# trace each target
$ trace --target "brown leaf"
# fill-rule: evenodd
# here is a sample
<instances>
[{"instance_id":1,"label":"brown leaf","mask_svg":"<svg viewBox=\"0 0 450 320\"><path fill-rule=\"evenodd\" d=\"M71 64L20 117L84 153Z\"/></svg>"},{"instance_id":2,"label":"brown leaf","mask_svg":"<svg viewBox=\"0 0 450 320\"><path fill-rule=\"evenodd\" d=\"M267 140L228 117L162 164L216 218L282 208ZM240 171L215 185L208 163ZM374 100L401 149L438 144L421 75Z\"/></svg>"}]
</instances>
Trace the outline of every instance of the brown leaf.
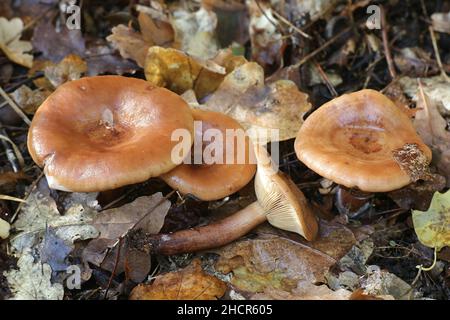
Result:
<instances>
[{"instance_id":1,"label":"brown leaf","mask_svg":"<svg viewBox=\"0 0 450 320\"><path fill-rule=\"evenodd\" d=\"M303 281L311 283L324 282L324 275L331 266L335 264L336 260L329 256L317 250L301 244L277 236L273 236L267 239L246 240L227 245L219 250L220 258L217 262L215 267L219 272L226 273L233 272L233 276L231 282L235 288L248 292L262 292L267 288L275 288L287 291L294 289L299 281Z\"/></svg>"},{"instance_id":2,"label":"brown leaf","mask_svg":"<svg viewBox=\"0 0 450 320\"><path fill-rule=\"evenodd\" d=\"M417 111L415 120L414 121L414 125L417 131L426 144L433 150L433 162L437 167L440 173L446 177L447 181L447 186L450 186L450 132L446 130L447 123L440 113L438 109L436 101L429 98L422 88L418 88L421 90L417 95L419 98L417 107L420 111Z\"/></svg>"},{"instance_id":3,"label":"brown leaf","mask_svg":"<svg viewBox=\"0 0 450 320\"><path fill-rule=\"evenodd\" d=\"M121 207L106 210L97 215L91 224L101 233L98 239L91 240L83 252L83 260L110 271L115 269L118 246L117 244L113 250L107 250L117 243L118 238L124 235L130 228L141 229L145 232L155 234L159 232L163 225L165 217L170 207L170 201L164 199L161 193L155 193L155 194L138 198L132 202ZM150 269L149 261L150 257L142 252L128 252L128 241L122 241L119 260L116 269L116 274L119 274L126 270L129 278L134 281L139 282L143 280Z\"/></svg>"},{"instance_id":4,"label":"brown leaf","mask_svg":"<svg viewBox=\"0 0 450 320\"><path fill-rule=\"evenodd\" d=\"M306 282L299 282L297 287L290 292L283 291L278 289L269 288L262 293L258 293L252 296L250 300L349 300L351 295L350 291L343 289L339 289L335 291L331 290L325 285L316 285Z\"/></svg>"},{"instance_id":5,"label":"brown leaf","mask_svg":"<svg viewBox=\"0 0 450 320\"><path fill-rule=\"evenodd\" d=\"M135 31L130 27L121 24L112 28L112 34L107 37L107 41L111 42L116 49L118 49L122 57L127 59L131 59L135 61L140 67L144 67L148 48L152 45L145 41L143 37L139 32Z\"/></svg>"},{"instance_id":6,"label":"brown leaf","mask_svg":"<svg viewBox=\"0 0 450 320\"><path fill-rule=\"evenodd\" d=\"M265 68L270 67L275 67L280 65L284 50L286 46L285 40L283 40L283 36L280 32L280 27L278 21L274 16L271 9L264 4L255 0L247 1L250 16L249 31L251 41L252 53L252 58L262 66Z\"/></svg>"},{"instance_id":7,"label":"brown leaf","mask_svg":"<svg viewBox=\"0 0 450 320\"><path fill-rule=\"evenodd\" d=\"M26 53L32 50L32 46L30 42L26 41L20 40L24 26L23 21L19 18L14 18L8 21L5 17L0 17L0 50L13 62L24 66L30 68L32 65L33 59L33 55Z\"/></svg>"},{"instance_id":8,"label":"brown leaf","mask_svg":"<svg viewBox=\"0 0 450 320\"><path fill-rule=\"evenodd\" d=\"M41 104L48 96L50 92L46 90L35 89L35 90L30 89L27 85L23 85L10 94L14 100L21 108L23 110L28 114L34 114L37 109Z\"/></svg>"},{"instance_id":9,"label":"brown leaf","mask_svg":"<svg viewBox=\"0 0 450 320\"><path fill-rule=\"evenodd\" d=\"M287 140L295 137L303 121L302 117L311 107L306 94L298 90L294 82L287 80L279 80L267 85L264 84L264 72L261 66L253 62L248 62L238 67L232 72L226 76L218 88L200 108L221 112L227 114L240 122L245 129L251 129L250 136L255 139L258 137L262 139L268 134L268 130L279 130L279 141Z\"/></svg>"},{"instance_id":10,"label":"brown leaf","mask_svg":"<svg viewBox=\"0 0 450 320\"><path fill-rule=\"evenodd\" d=\"M43 53L42 58L47 59L53 62L57 62L60 61L68 55L73 54L83 57L86 49L85 45L85 41L80 30L70 30L64 26L58 30L53 25L50 19L41 19L41 21L35 28L33 33L32 42L34 49Z\"/></svg>"},{"instance_id":11,"label":"brown leaf","mask_svg":"<svg viewBox=\"0 0 450 320\"><path fill-rule=\"evenodd\" d=\"M140 31L144 40L150 45L164 46L171 45L174 40L174 31L170 23L163 21L159 21L154 19L144 12L140 12L138 16L138 20L140 28Z\"/></svg>"},{"instance_id":12,"label":"brown leaf","mask_svg":"<svg viewBox=\"0 0 450 320\"><path fill-rule=\"evenodd\" d=\"M207 274L202 269L199 260L194 260L189 266L181 270L164 274L157 276L152 284L141 284L134 288L130 295L130 300L214 300L223 296L226 290L226 284L222 281L215 277Z\"/></svg>"}]
</instances>

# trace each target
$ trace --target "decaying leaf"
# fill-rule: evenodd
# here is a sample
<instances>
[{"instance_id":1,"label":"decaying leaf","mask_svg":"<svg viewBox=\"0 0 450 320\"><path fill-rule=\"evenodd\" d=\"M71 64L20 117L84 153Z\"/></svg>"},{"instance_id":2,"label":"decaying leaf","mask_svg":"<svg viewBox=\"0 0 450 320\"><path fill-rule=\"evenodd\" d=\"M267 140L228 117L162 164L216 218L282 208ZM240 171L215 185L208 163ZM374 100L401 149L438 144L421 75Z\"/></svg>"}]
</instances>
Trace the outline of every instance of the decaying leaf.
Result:
<instances>
[{"instance_id":1,"label":"decaying leaf","mask_svg":"<svg viewBox=\"0 0 450 320\"><path fill-rule=\"evenodd\" d=\"M72 245L68 244L62 239L57 236L54 229L50 227L46 231L41 245L39 249L40 262L49 264L53 272L60 271L66 271L70 264L66 260L67 257L73 249Z\"/></svg>"},{"instance_id":2,"label":"decaying leaf","mask_svg":"<svg viewBox=\"0 0 450 320\"><path fill-rule=\"evenodd\" d=\"M436 12L431 15L432 25L433 25L433 29L439 32L450 34L450 12L444 13L440 12Z\"/></svg>"},{"instance_id":3,"label":"decaying leaf","mask_svg":"<svg viewBox=\"0 0 450 320\"><path fill-rule=\"evenodd\" d=\"M438 251L445 246L450 246L450 191L442 194L438 192L435 193L429 209L426 211L422 211L414 210L412 213L414 228L421 243L429 247L434 248Z\"/></svg>"},{"instance_id":4,"label":"decaying leaf","mask_svg":"<svg viewBox=\"0 0 450 320\"><path fill-rule=\"evenodd\" d=\"M381 270L378 266L368 266L368 275L363 286L364 292L366 294L376 296L380 296L385 299L408 300L414 298L414 294L415 294L410 285L395 275L385 270Z\"/></svg>"},{"instance_id":5,"label":"decaying leaf","mask_svg":"<svg viewBox=\"0 0 450 320\"><path fill-rule=\"evenodd\" d=\"M131 59L135 61L140 67L144 67L145 63L145 58L147 54L147 51L151 44L145 41L142 35L138 32L127 26L121 24L116 26L112 28L112 34L107 37L106 39L113 44L114 47L118 49L122 57L127 59Z\"/></svg>"},{"instance_id":6,"label":"decaying leaf","mask_svg":"<svg viewBox=\"0 0 450 320\"><path fill-rule=\"evenodd\" d=\"M145 75L147 80L155 85L165 87L179 94L181 94L190 89L194 90L198 98L202 98L217 89L227 73L231 72L236 67L246 62L245 58L238 56L233 56L231 50L225 50L221 51L211 60L205 60L191 56L179 50L154 46L149 49L146 59L145 66Z\"/></svg>"},{"instance_id":7,"label":"decaying leaf","mask_svg":"<svg viewBox=\"0 0 450 320\"><path fill-rule=\"evenodd\" d=\"M81 30L76 29L70 30L64 26L65 27L58 28L53 25L52 19L41 19L34 29L32 40L33 48L37 51L42 52L42 58L54 62L60 61L68 55L73 54L84 57L86 49L85 39L83 37Z\"/></svg>"},{"instance_id":8,"label":"decaying leaf","mask_svg":"<svg viewBox=\"0 0 450 320\"><path fill-rule=\"evenodd\" d=\"M217 271L226 274L232 272L231 282L235 288L247 292L264 292L266 288L273 288L283 290L289 292L296 288L299 281L313 283L324 282L324 275L332 265L336 263L335 259L317 250L296 242L276 236L272 236L265 239L246 240L230 244L222 248L218 251L220 258L217 262L215 267Z\"/></svg>"},{"instance_id":9,"label":"decaying leaf","mask_svg":"<svg viewBox=\"0 0 450 320\"><path fill-rule=\"evenodd\" d=\"M267 85L264 84L264 72L261 66L253 62L248 62L238 67L232 72L226 76L218 88L200 108L225 113L239 121L244 128L249 130L249 134L254 140L258 140L262 143L275 140L280 141L287 140L295 137L303 121L302 117L311 107L307 95L299 91L294 82L287 80L279 80ZM278 132L278 137L270 136Z\"/></svg>"},{"instance_id":10,"label":"decaying leaf","mask_svg":"<svg viewBox=\"0 0 450 320\"><path fill-rule=\"evenodd\" d=\"M9 237L10 228L10 224L6 221L0 218L0 237L1 239L5 239Z\"/></svg>"},{"instance_id":11,"label":"decaying leaf","mask_svg":"<svg viewBox=\"0 0 450 320\"><path fill-rule=\"evenodd\" d=\"M116 266L117 244L114 251L109 250L125 233L133 227L140 229L147 233L154 234L158 233L163 226L165 217L171 205L169 201L164 199L161 193L159 192L150 196L140 197L132 202L121 207L106 210L97 215L92 222L92 226L101 233L99 238L92 240L84 250L83 255L84 260L98 266L111 271L116 267L117 275L127 270L130 276L135 273L132 280L143 280L150 269L149 258L148 254L140 254L140 252L128 252L128 245L125 241L122 244L119 260Z\"/></svg>"},{"instance_id":12,"label":"decaying leaf","mask_svg":"<svg viewBox=\"0 0 450 320\"><path fill-rule=\"evenodd\" d=\"M446 110L450 113L450 84L445 77L441 76L427 77L429 78L419 78L425 93L431 100L435 101L440 105ZM406 95L407 95L417 102L421 101L421 96L419 90L418 82L416 78L403 77L398 80Z\"/></svg>"},{"instance_id":13,"label":"decaying leaf","mask_svg":"<svg viewBox=\"0 0 450 320\"><path fill-rule=\"evenodd\" d=\"M10 239L11 246L19 253L40 243L41 238L49 227L53 228L57 236L62 239L67 243L72 243L77 240L84 240L93 238L97 236L98 232L90 223L97 212L90 207L79 204L74 204L62 214L58 211L56 203L49 195L45 194L38 189L34 189L29 196L18 217L13 226L19 233Z\"/></svg>"},{"instance_id":14,"label":"decaying leaf","mask_svg":"<svg viewBox=\"0 0 450 320\"><path fill-rule=\"evenodd\" d=\"M285 40L283 40L283 36L280 32L280 27L277 20L272 13L272 9L267 7L264 3L258 2L254 0L247 0L247 4L250 16L249 31L251 42L253 59L265 68L267 67L280 66L284 49L286 45Z\"/></svg>"},{"instance_id":15,"label":"decaying leaf","mask_svg":"<svg viewBox=\"0 0 450 320\"><path fill-rule=\"evenodd\" d=\"M288 292L281 290L272 288L268 288L264 293L258 293L252 296L250 300L349 300L352 293L350 291L343 289L339 289L335 291L331 290L325 285L315 285L308 282L299 282L296 288L293 289L292 292Z\"/></svg>"},{"instance_id":16,"label":"decaying leaf","mask_svg":"<svg viewBox=\"0 0 450 320\"><path fill-rule=\"evenodd\" d=\"M211 10L201 7L197 12L190 12L183 9L179 9L174 11L171 19L171 23L175 31L175 41L177 45L176 47L187 53L187 54L206 59L212 58L216 55L219 48L215 33L217 22L216 14Z\"/></svg>"},{"instance_id":17,"label":"decaying leaf","mask_svg":"<svg viewBox=\"0 0 450 320\"><path fill-rule=\"evenodd\" d=\"M41 104L45 100L49 94L49 92L45 90L36 89L34 90L30 89L27 85L23 85L15 90L11 95L15 102L28 114L34 114L37 109Z\"/></svg>"},{"instance_id":18,"label":"decaying leaf","mask_svg":"<svg viewBox=\"0 0 450 320\"><path fill-rule=\"evenodd\" d=\"M24 26L23 21L19 18L14 18L8 21L5 17L0 17L0 48L9 59L14 62L29 68L32 66L33 60L33 55L26 53L32 50L32 46L30 42L26 41L20 40Z\"/></svg>"},{"instance_id":19,"label":"decaying leaf","mask_svg":"<svg viewBox=\"0 0 450 320\"><path fill-rule=\"evenodd\" d=\"M141 284L134 288L130 296L130 300L214 300L223 296L226 290L226 284L217 278L206 273L202 269L199 260L194 260L189 266L181 270L160 275L156 277L153 283L149 284Z\"/></svg>"},{"instance_id":20,"label":"decaying leaf","mask_svg":"<svg viewBox=\"0 0 450 320\"><path fill-rule=\"evenodd\" d=\"M433 162L437 167L440 173L446 177L447 181L447 186L450 186L450 131L446 130L447 123L440 113L438 109L436 101L428 97L424 90L417 94L420 98L417 106L418 110L414 121L414 125L417 131L423 140L433 151Z\"/></svg>"},{"instance_id":21,"label":"decaying leaf","mask_svg":"<svg viewBox=\"0 0 450 320\"><path fill-rule=\"evenodd\" d=\"M34 263L35 258L28 249L20 257L17 263L18 270L11 270L4 273L8 282L12 295L9 299L14 300L62 300L64 295L64 290L62 284L51 284L51 278L52 270L48 264Z\"/></svg>"}]
</instances>

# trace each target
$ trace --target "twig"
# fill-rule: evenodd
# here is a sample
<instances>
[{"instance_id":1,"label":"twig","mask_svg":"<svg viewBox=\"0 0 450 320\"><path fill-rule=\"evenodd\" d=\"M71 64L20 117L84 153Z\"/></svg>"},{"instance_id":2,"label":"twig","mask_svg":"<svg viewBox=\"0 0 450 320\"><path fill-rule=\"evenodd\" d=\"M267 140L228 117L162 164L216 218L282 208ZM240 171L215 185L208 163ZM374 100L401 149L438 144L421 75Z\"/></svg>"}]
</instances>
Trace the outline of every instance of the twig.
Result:
<instances>
[{"instance_id":1,"label":"twig","mask_svg":"<svg viewBox=\"0 0 450 320\"><path fill-rule=\"evenodd\" d=\"M29 119L21 109L9 96L3 89L0 85L0 94L11 107L23 120L27 125L31 125L31 121Z\"/></svg>"},{"instance_id":2,"label":"twig","mask_svg":"<svg viewBox=\"0 0 450 320\"><path fill-rule=\"evenodd\" d=\"M6 130L0 125L0 136L1 142L5 150L6 156L14 172L19 172L21 168L21 165L24 165L24 160L18 148L12 141L7 134ZM12 144L13 148L10 148Z\"/></svg>"},{"instance_id":3,"label":"twig","mask_svg":"<svg viewBox=\"0 0 450 320\"><path fill-rule=\"evenodd\" d=\"M114 277L117 270L117 267L119 262L123 238L119 238L119 243L116 256L115 261L114 267L109 279L108 282L105 292L104 296L104 300L108 299L107 298L108 292L109 290Z\"/></svg>"},{"instance_id":4,"label":"twig","mask_svg":"<svg viewBox=\"0 0 450 320\"><path fill-rule=\"evenodd\" d=\"M318 70L320 75L325 82L328 89L333 96L337 98L338 94L336 90L326 74L323 70L319 63L318 63L314 61L314 64L317 69Z\"/></svg>"},{"instance_id":5,"label":"twig","mask_svg":"<svg viewBox=\"0 0 450 320\"><path fill-rule=\"evenodd\" d=\"M449 78L446 73L443 66L440 55L435 36L433 27L431 26L429 26L429 30L433 46L434 52L435 52L436 60L442 76L446 79L447 83L449 80Z\"/></svg>"},{"instance_id":6,"label":"twig","mask_svg":"<svg viewBox=\"0 0 450 320\"><path fill-rule=\"evenodd\" d=\"M298 68L306 62L320 52L325 49L333 43L339 38L351 29L351 27L347 27L347 28L343 30L324 43L323 45L311 52L305 56L298 62L290 67L294 68Z\"/></svg>"},{"instance_id":7,"label":"twig","mask_svg":"<svg viewBox=\"0 0 450 320\"><path fill-rule=\"evenodd\" d=\"M396 73L389 46L389 44L387 32L387 27L385 13L383 6L380 6L381 10L381 19L382 35L382 39L385 55L387 61L389 72L391 76L392 80L396 78Z\"/></svg>"},{"instance_id":8,"label":"twig","mask_svg":"<svg viewBox=\"0 0 450 320\"><path fill-rule=\"evenodd\" d=\"M287 19L275 10L271 10L274 14L279 20L287 25L302 36L306 38L311 39L312 37L297 27Z\"/></svg>"}]
</instances>

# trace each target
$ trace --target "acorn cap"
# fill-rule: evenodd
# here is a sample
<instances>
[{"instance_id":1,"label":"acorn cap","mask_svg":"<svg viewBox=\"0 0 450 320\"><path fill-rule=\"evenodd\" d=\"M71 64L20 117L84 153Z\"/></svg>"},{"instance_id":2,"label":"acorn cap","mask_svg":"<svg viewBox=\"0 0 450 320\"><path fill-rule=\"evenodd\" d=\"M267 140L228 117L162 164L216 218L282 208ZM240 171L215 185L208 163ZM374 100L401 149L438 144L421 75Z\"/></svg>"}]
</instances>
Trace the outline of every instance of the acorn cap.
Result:
<instances>
[{"instance_id":1,"label":"acorn cap","mask_svg":"<svg viewBox=\"0 0 450 320\"><path fill-rule=\"evenodd\" d=\"M269 223L278 228L300 234L308 241L314 240L318 233L318 225L317 220L309 205L305 196L290 178L282 172L278 170L267 151L264 147L256 146L255 153L257 158L258 166L257 172L255 178L255 190L259 204L264 210Z\"/></svg>"},{"instance_id":2,"label":"acorn cap","mask_svg":"<svg viewBox=\"0 0 450 320\"><path fill-rule=\"evenodd\" d=\"M253 151L249 137L245 135L245 131L237 121L221 113L196 109L191 111L195 121L201 122L201 127L196 127L195 137L196 143L202 143L201 152L203 153L208 146L212 146L206 141L202 141L206 139L205 131L209 129L215 129L220 131L224 140L226 137L226 129L239 130L241 135L224 141L222 146L223 156L223 163L215 163L207 164L201 157L202 164L197 164L193 163L189 164L184 163L160 177L169 185L183 194L190 194L202 200L207 201L215 200L223 198L232 194L244 187L254 176L256 169L254 162ZM226 163L227 152L233 163ZM234 140L234 149L226 143Z\"/></svg>"},{"instance_id":3,"label":"acorn cap","mask_svg":"<svg viewBox=\"0 0 450 320\"><path fill-rule=\"evenodd\" d=\"M416 145L429 163L431 159L431 151L423 142L416 132L409 117L388 98L379 92L366 89L349 94L345 94L323 105L308 117L299 131L295 141L295 150L298 158L312 170L324 177L349 188L356 187L363 191L372 192L386 192L401 188L411 182L411 176L400 167L399 163L394 158L394 152L410 145Z\"/></svg>"},{"instance_id":4,"label":"acorn cap","mask_svg":"<svg viewBox=\"0 0 450 320\"><path fill-rule=\"evenodd\" d=\"M144 80L119 76L96 76L68 82L62 85L44 101L34 116L28 135L28 149L33 159L39 166L44 167L44 172L51 188L67 191L80 192L90 192L114 189L125 185L142 182L173 169L177 164L171 160L171 151L178 141L171 141L171 133L177 129L185 129L193 136L193 118L189 108L182 98L167 89L155 87Z\"/></svg>"}]
</instances>

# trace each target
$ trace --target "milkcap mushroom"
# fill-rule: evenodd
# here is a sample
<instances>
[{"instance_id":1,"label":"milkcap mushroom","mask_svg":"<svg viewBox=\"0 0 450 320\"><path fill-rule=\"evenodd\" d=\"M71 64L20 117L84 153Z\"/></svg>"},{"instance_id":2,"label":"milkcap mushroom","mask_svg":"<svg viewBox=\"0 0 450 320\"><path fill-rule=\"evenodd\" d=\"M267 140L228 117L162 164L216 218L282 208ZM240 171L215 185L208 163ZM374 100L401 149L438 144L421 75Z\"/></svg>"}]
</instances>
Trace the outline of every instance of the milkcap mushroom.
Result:
<instances>
[{"instance_id":1,"label":"milkcap mushroom","mask_svg":"<svg viewBox=\"0 0 450 320\"><path fill-rule=\"evenodd\" d=\"M366 89L349 94L345 94L323 105L308 117L299 131L295 141L295 150L298 158L309 168L322 176L348 188L358 188L363 191L370 192L386 192L401 188L411 182L411 175L399 163L394 156L395 150L402 150L409 146L414 146L424 155L427 165L431 160L431 151L423 142L416 132L409 117L403 112L389 99L377 91Z\"/></svg>"},{"instance_id":2,"label":"milkcap mushroom","mask_svg":"<svg viewBox=\"0 0 450 320\"><path fill-rule=\"evenodd\" d=\"M262 147L255 147L258 162L258 166L255 181L255 189L258 200L243 209L224 219L205 226L179 231L173 233L153 235L146 235L145 248L154 253L170 255L209 249L219 247L229 243L246 234L264 221L268 221L275 226L282 229L298 233L308 240L313 240L318 232L318 226L316 218L303 194L287 176L275 168L266 150Z\"/></svg>"},{"instance_id":3,"label":"milkcap mushroom","mask_svg":"<svg viewBox=\"0 0 450 320\"><path fill-rule=\"evenodd\" d=\"M78 192L90 192L114 189L126 185L141 182L169 171L177 165L171 158L172 149L178 142L170 140L172 132L177 129L185 129L193 135L193 118L189 108L182 98L167 89L156 87L143 80L118 76L96 76L68 82L62 85L45 100L34 116L28 135L28 148L33 160L43 168L50 187L59 190Z\"/></svg>"},{"instance_id":4,"label":"milkcap mushroom","mask_svg":"<svg viewBox=\"0 0 450 320\"><path fill-rule=\"evenodd\" d=\"M196 144L200 145L200 153L198 159L191 159L189 164L182 164L160 177L169 185L183 194L190 194L201 200L208 201L220 199L232 194L248 184L255 174L256 166L252 161L252 151L250 141L244 130L236 120L222 113L194 109L192 111L196 126L194 138L194 149ZM211 129L216 130L215 132L221 135L210 139L216 142L218 147L213 153L218 150L222 150L222 155L218 158L219 162L206 163L202 156L204 151L210 144L209 142L204 142L206 131ZM194 160L200 160L197 165Z\"/></svg>"}]
</instances>

